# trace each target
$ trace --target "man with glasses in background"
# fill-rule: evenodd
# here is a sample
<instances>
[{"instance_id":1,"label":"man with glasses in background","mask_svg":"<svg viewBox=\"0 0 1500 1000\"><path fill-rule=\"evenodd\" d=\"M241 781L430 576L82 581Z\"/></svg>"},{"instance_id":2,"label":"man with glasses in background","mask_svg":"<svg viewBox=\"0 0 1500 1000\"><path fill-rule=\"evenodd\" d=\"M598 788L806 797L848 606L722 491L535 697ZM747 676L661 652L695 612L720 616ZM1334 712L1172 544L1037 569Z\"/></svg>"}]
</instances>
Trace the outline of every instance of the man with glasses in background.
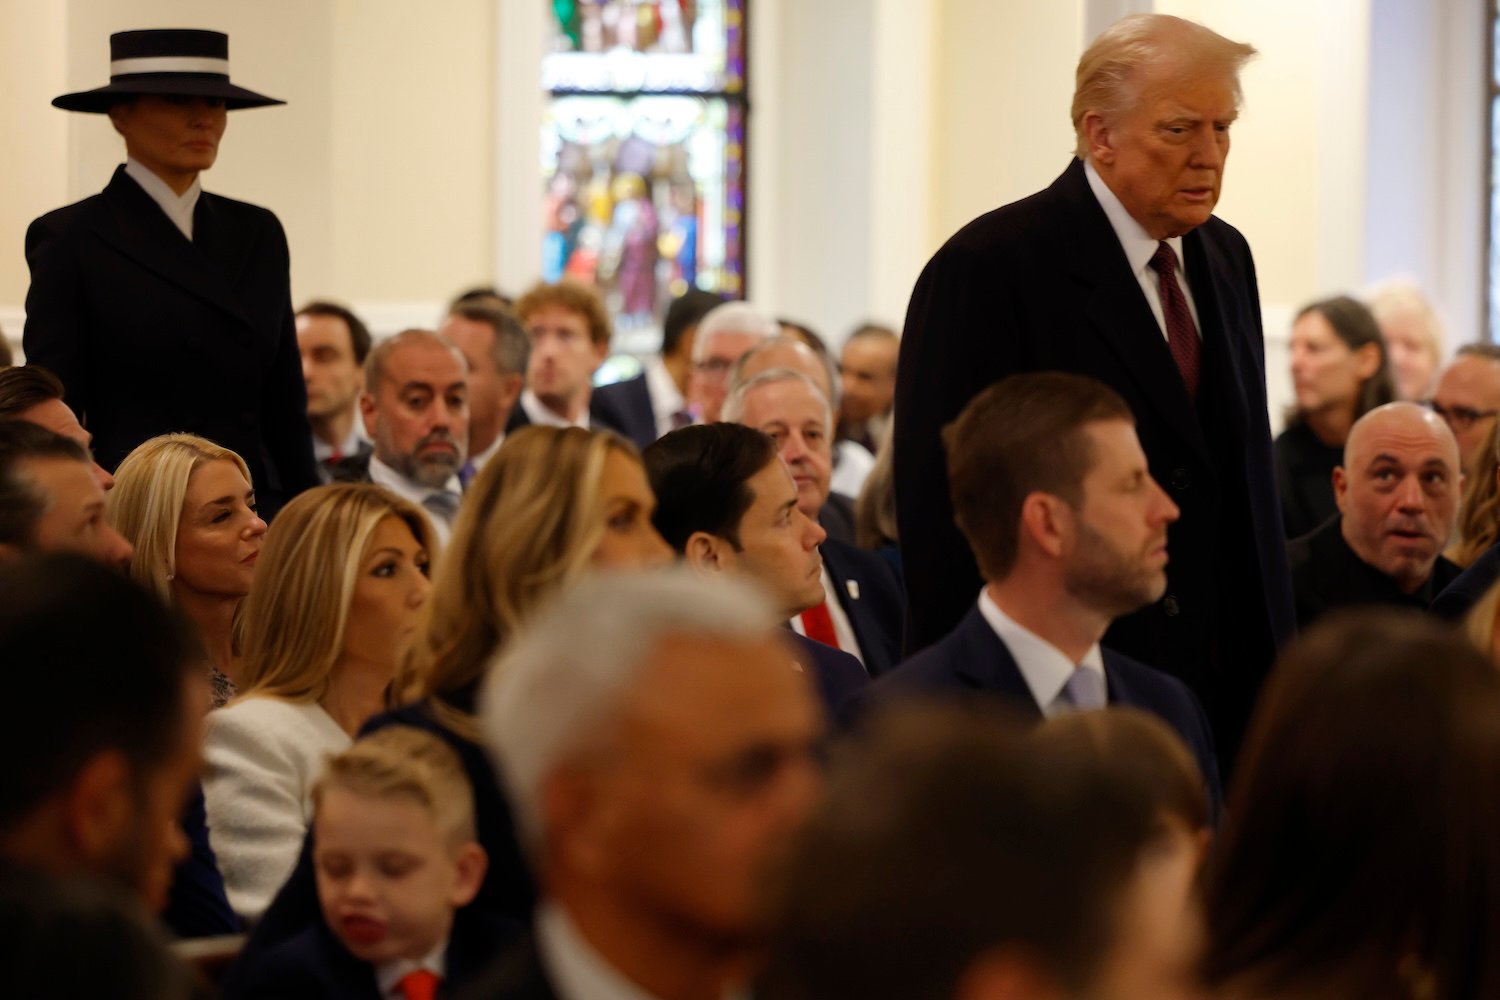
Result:
<instances>
[{"instance_id":1,"label":"man with glasses in background","mask_svg":"<svg viewBox=\"0 0 1500 1000\"><path fill-rule=\"evenodd\" d=\"M1460 346L1454 359L1441 375L1433 398L1427 404L1448 423L1458 442L1463 470L1467 474L1471 474L1482 465L1480 452L1486 437L1500 414L1500 346L1482 343Z\"/></svg>"}]
</instances>

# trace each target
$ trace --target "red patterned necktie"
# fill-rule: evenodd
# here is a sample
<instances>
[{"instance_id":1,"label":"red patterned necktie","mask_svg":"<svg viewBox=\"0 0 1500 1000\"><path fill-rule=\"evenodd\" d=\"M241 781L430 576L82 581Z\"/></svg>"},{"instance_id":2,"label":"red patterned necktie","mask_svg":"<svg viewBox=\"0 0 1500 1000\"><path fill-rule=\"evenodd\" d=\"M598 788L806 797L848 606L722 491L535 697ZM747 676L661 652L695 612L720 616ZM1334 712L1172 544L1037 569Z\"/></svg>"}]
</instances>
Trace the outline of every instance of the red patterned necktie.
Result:
<instances>
[{"instance_id":1,"label":"red patterned necktie","mask_svg":"<svg viewBox=\"0 0 1500 1000\"><path fill-rule=\"evenodd\" d=\"M442 978L435 973L426 969L419 969L409 973L400 979L397 984L398 989L406 1000L435 1000L437 993L437 988Z\"/></svg>"},{"instance_id":2,"label":"red patterned necktie","mask_svg":"<svg viewBox=\"0 0 1500 1000\"><path fill-rule=\"evenodd\" d=\"M806 637L834 648L840 648L831 616L826 601L802 613L800 617Z\"/></svg>"},{"instance_id":3,"label":"red patterned necktie","mask_svg":"<svg viewBox=\"0 0 1500 1000\"><path fill-rule=\"evenodd\" d=\"M1170 350L1191 399L1196 401L1199 382L1201 342L1184 294L1177 280L1177 257L1171 246L1162 240L1150 262L1150 267L1158 273L1160 281L1160 294Z\"/></svg>"}]
</instances>

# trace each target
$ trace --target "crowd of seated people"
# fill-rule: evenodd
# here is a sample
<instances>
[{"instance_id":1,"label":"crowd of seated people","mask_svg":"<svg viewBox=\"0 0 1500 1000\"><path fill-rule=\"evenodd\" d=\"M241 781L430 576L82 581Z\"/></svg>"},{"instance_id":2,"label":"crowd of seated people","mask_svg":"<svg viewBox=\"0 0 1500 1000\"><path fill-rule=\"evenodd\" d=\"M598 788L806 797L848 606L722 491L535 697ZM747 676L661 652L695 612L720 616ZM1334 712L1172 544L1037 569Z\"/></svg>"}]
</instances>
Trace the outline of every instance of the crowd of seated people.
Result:
<instances>
[{"instance_id":1,"label":"crowd of seated people","mask_svg":"<svg viewBox=\"0 0 1500 1000\"><path fill-rule=\"evenodd\" d=\"M1229 408L1259 376L1233 384L1231 297L1200 282L1236 266L1235 240L1179 204L1142 213L1115 126L1079 111L1080 159L1059 184L1094 192L1140 279L1116 284L1141 356L1084 359L1084 319L1052 312L1026 352L943 328L945 309L973 306L980 258L1012 252L992 232L965 229L923 275L905 331L862 321L838 344L799 321L694 288L662 308L662 346L633 380L594 386L614 337L604 294L570 278L510 296L482 287L455 297L431 327L378 332L333 297L265 311L283 342L275 355L276 450L256 444L255 412L185 412L152 429L110 414L118 389L53 342L68 311L45 302L27 339L92 379L86 393L37 362L0 367L0 648L15 707L0 740L0 950L13 996L567 1000L1071 1000L1480 1000L1500 996L1500 813L1489 806L1500 768L1500 352L1467 344L1444 369L1433 313L1409 287L1320 300L1297 313L1291 337L1296 406L1281 437ZM1173 17L1128 17L1085 56L1079 75L1154 72L1128 62L1167 38L1188 102L1217 102L1247 49ZM190 95L115 105L135 174L154 169L137 115L208 116L262 97ZM1285 614L1285 642L1253 673L1241 623ZM1115 377L1136 364L1168 377L1161 399ZM47 271L78 235L46 230L34 265ZM1217 130L1206 128L1184 157L1222 167ZM194 234L155 194L132 209L169 212L158 238ZM1208 571L1227 552L1256 577L1230 580ZM292 348L301 354L304 396L285 397ZM938 592L956 596L940 629L928 613ZM928 442L901 422L909 404L930 425ZM909 487L926 468L943 506ZM1199 421L1185 433L1162 424L1166 409ZM199 431L234 425L238 450Z\"/></svg>"}]
</instances>

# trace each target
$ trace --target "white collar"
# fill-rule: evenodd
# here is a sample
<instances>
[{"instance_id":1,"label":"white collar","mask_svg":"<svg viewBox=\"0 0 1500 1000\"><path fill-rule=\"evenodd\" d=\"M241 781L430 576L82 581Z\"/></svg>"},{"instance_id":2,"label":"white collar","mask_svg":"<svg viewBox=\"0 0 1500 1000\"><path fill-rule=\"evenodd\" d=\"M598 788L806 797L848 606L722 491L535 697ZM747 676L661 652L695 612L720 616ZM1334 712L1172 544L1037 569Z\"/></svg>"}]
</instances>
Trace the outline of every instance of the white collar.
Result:
<instances>
[{"instance_id":1,"label":"white collar","mask_svg":"<svg viewBox=\"0 0 1500 1000\"><path fill-rule=\"evenodd\" d=\"M668 371L661 357L657 355L650 355L643 362L643 368L648 394L655 412L669 417L685 408L686 400Z\"/></svg>"},{"instance_id":2,"label":"white collar","mask_svg":"<svg viewBox=\"0 0 1500 1000\"><path fill-rule=\"evenodd\" d=\"M201 193L201 184L196 176L189 189L180 196L161 178L140 162L127 157L124 170L163 211L171 222L191 241L193 237L193 215Z\"/></svg>"},{"instance_id":3,"label":"white collar","mask_svg":"<svg viewBox=\"0 0 1500 1000\"><path fill-rule=\"evenodd\" d=\"M398 959L376 966L375 972L381 996L393 1000L404 1000L404 995L397 989L401 979L412 972L425 969L434 973L441 979L446 978L446 952L447 944L446 939L419 960Z\"/></svg>"},{"instance_id":4,"label":"white collar","mask_svg":"<svg viewBox=\"0 0 1500 1000\"><path fill-rule=\"evenodd\" d=\"M314 455L317 460L324 461L330 458L336 450L341 456L346 458L358 454L365 440L359 429L360 420L356 416L349 433L336 449L314 433L313 438Z\"/></svg>"},{"instance_id":5,"label":"white collar","mask_svg":"<svg viewBox=\"0 0 1500 1000\"><path fill-rule=\"evenodd\" d=\"M590 429L588 409L584 408L582 415L578 421L569 421L554 412L548 407L529 388L522 391L520 404L533 425L563 427L576 426L586 430Z\"/></svg>"},{"instance_id":6,"label":"white collar","mask_svg":"<svg viewBox=\"0 0 1500 1000\"><path fill-rule=\"evenodd\" d=\"M373 482L386 487L402 497L420 505L424 500L433 495L447 492L461 495L462 491L461 483L456 475L451 475L442 487L433 488L410 479L385 463L372 453L369 465L370 478Z\"/></svg>"},{"instance_id":7,"label":"white collar","mask_svg":"<svg viewBox=\"0 0 1500 1000\"><path fill-rule=\"evenodd\" d=\"M476 474L483 469L485 465L498 451L506 439L506 435L502 429L501 433L497 436L494 442L481 453L470 457L469 462Z\"/></svg>"},{"instance_id":8,"label":"white collar","mask_svg":"<svg viewBox=\"0 0 1500 1000\"><path fill-rule=\"evenodd\" d=\"M1091 190L1105 212L1129 262L1133 274L1139 276L1144 273L1157 250L1158 243L1130 213L1097 172L1091 160L1084 159L1084 170ZM1166 239L1176 255L1179 270L1184 272L1182 236Z\"/></svg>"},{"instance_id":9,"label":"white collar","mask_svg":"<svg viewBox=\"0 0 1500 1000\"><path fill-rule=\"evenodd\" d=\"M560 1000L657 1000L652 996L611 966L585 939L562 908L545 900L538 908L535 925L539 953Z\"/></svg>"},{"instance_id":10,"label":"white collar","mask_svg":"<svg viewBox=\"0 0 1500 1000\"><path fill-rule=\"evenodd\" d=\"M1070 658L1057 648L1007 615L991 597L986 586L981 592L978 602L979 610L1013 657L1038 707L1045 716L1052 716L1058 698L1076 667ZM1103 665L1101 647L1096 642L1086 653L1077 667L1096 670L1104 677L1107 692L1107 678Z\"/></svg>"}]
</instances>

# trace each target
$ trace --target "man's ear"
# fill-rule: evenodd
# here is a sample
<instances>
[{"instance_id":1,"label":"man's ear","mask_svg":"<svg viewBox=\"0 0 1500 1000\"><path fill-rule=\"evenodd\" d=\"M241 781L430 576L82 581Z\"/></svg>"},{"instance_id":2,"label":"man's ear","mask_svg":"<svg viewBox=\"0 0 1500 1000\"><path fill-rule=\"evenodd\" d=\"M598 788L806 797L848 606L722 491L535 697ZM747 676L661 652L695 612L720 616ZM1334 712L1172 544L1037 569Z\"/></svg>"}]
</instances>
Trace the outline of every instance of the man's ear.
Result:
<instances>
[{"instance_id":1,"label":"man's ear","mask_svg":"<svg viewBox=\"0 0 1500 1000\"><path fill-rule=\"evenodd\" d=\"M1340 514L1346 513L1347 497L1349 482L1346 470L1341 465L1334 468L1332 475L1332 482L1335 499Z\"/></svg>"},{"instance_id":2,"label":"man's ear","mask_svg":"<svg viewBox=\"0 0 1500 1000\"><path fill-rule=\"evenodd\" d=\"M595 357L595 362L594 366L595 370L602 365L609 355L610 349L610 344L606 342L604 343L596 343L592 344Z\"/></svg>"},{"instance_id":3,"label":"man's ear","mask_svg":"<svg viewBox=\"0 0 1500 1000\"><path fill-rule=\"evenodd\" d=\"M1367 342L1355 350L1356 366L1356 373L1360 379L1367 380L1373 377L1380 368L1383 356L1380 345L1374 342Z\"/></svg>"},{"instance_id":4,"label":"man's ear","mask_svg":"<svg viewBox=\"0 0 1500 1000\"><path fill-rule=\"evenodd\" d=\"M372 440L375 438L376 404L373 394L367 389L363 389L359 397L359 408L366 435Z\"/></svg>"},{"instance_id":5,"label":"man's ear","mask_svg":"<svg viewBox=\"0 0 1500 1000\"><path fill-rule=\"evenodd\" d=\"M686 543L683 557L685 562L695 570L706 574L722 572L734 566L733 551L727 540L704 531L698 531L691 534Z\"/></svg>"},{"instance_id":6,"label":"man's ear","mask_svg":"<svg viewBox=\"0 0 1500 1000\"><path fill-rule=\"evenodd\" d=\"M501 407L508 410L517 405L520 396L525 386L525 376L515 373L511 373L502 376L500 380L500 393Z\"/></svg>"},{"instance_id":7,"label":"man's ear","mask_svg":"<svg viewBox=\"0 0 1500 1000\"><path fill-rule=\"evenodd\" d=\"M1019 532L1047 555L1054 559L1061 558L1065 550L1071 530L1071 512L1060 498L1047 493L1033 492L1022 501Z\"/></svg>"},{"instance_id":8,"label":"man's ear","mask_svg":"<svg viewBox=\"0 0 1500 1000\"><path fill-rule=\"evenodd\" d=\"M1081 125L1090 159L1097 165L1112 166L1115 159L1114 131L1101 114L1095 111L1088 111L1083 117Z\"/></svg>"},{"instance_id":9,"label":"man's ear","mask_svg":"<svg viewBox=\"0 0 1500 1000\"><path fill-rule=\"evenodd\" d=\"M64 793L63 808L63 831L71 842L67 847L90 865L112 856L126 833L137 810L129 765L123 753L115 749L107 749L97 753L86 761Z\"/></svg>"}]
</instances>

